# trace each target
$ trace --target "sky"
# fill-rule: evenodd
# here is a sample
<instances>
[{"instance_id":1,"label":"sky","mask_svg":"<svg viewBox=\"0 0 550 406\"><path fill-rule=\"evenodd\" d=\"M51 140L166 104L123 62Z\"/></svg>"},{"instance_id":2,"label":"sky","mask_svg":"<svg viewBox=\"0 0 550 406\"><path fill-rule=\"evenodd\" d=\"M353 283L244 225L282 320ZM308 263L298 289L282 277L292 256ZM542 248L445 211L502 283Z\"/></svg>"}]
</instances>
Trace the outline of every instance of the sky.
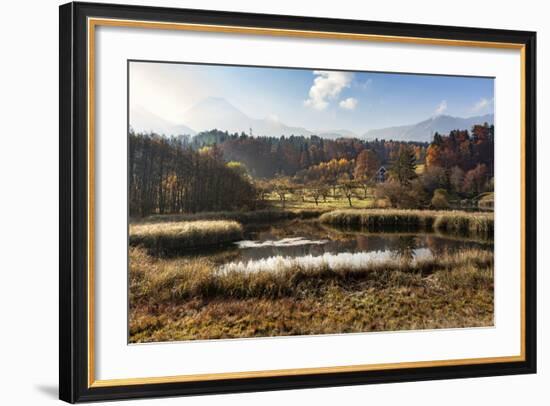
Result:
<instances>
[{"instance_id":1,"label":"sky","mask_svg":"<svg viewBox=\"0 0 550 406\"><path fill-rule=\"evenodd\" d=\"M347 72L305 69L272 68L154 62L130 62L130 108L140 107L174 124L182 124L181 117L184 112L200 101L210 97L223 98L250 117L258 119L268 118L279 120L287 125L298 126L313 130L327 130L346 129L361 134L371 129L413 124L440 114L462 117L468 117L494 113L494 79L488 78L368 72Z\"/></svg>"}]
</instances>

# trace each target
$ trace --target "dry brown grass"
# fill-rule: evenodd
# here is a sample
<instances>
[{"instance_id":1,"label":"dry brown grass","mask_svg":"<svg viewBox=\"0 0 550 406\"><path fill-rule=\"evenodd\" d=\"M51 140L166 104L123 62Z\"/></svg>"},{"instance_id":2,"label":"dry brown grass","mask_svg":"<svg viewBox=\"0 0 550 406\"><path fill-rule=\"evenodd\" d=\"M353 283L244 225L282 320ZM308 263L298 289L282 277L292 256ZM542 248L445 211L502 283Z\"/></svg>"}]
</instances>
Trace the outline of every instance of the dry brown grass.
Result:
<instances>
[{"instance_id":1,"label":"dry brown grass","mask_svg":"<svg viewBox=\"0 0 550 406\"><path fill-rule=\"evenodd\" d=\"M193 221L216 220L232 220L241 223L262 223L276 221L295 219L306 219L317 218L328 209L316 208L309 209L270 209L246 211L228 211L206 212L179 214L159 214L140 219L131 219L135 224L142 223L157 223L172 222Z\"/></svg>"},{"instance_id":2,"label":"dry brown grass","mask_svg":"<svg viewBox=\"0 0 550 406\"><path fill-rule=\"evenodd\" d=\"M470 250L441 256L434 260L425 260L416 262L392 261L361 270L332 270L324 268L306 271L294 269L281 272L241 273L218 273L211 259L203 257L172 259L152 258L143 249L131 248L130 254L130 342L138 342L308 334L315 334L436 328L488 326L493 324L493 256L490 251Z\"/></svg>"},{"instance_id":3,"label":"dry brown grass","mask_svg":"<svg viewBox=\"0 0 550 406\"><path fill-rule=\"evenodd\" d=\"M168 254L182 250L215 246L225 244L236 241L242 238L243 230L242 226L235 221L218 220L216 221L200 221L171 222L139 224L131 224L129 231L129 242L131 246L144 246L152 253L156 255Z\"/></svg>"},{"instance_id":4,"label":"dry brown grass","mask_svg":"<svg viewBox=\"0 0 550 406\"><path fill-rule=\"evenodd\" d=\"M338 210L323 214L320 218L321 223L344 226L360 226L374 232L387 231L436 231L456 235L492 239L494 227L494 213L480 212L448 211L418 210L377 209L369 210L349 210Z\"/></svg>"}]
</instances>

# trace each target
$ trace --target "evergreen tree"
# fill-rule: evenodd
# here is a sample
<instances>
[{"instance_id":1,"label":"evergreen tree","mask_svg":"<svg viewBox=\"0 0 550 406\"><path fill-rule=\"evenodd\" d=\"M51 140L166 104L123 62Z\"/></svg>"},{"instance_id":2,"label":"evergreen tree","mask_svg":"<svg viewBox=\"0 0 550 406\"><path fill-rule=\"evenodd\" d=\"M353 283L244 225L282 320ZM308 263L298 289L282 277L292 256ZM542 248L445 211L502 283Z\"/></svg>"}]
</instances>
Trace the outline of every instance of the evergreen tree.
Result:
<instances>
[{"instance_id":1,"label":"evergreen tree","mask_svg":"<svg viewBox=\"0 0 550 406\"><path fill-rule=\"evenodd\" d=\"M396 158L394 159L390 168L390 173L391 177L397 181L402 185L406 186L410 184L411 180L417 177L416 171L416 157L413 149L409 145L402 144L399 149L399 151Z\"/></svg>"}]
</instances>

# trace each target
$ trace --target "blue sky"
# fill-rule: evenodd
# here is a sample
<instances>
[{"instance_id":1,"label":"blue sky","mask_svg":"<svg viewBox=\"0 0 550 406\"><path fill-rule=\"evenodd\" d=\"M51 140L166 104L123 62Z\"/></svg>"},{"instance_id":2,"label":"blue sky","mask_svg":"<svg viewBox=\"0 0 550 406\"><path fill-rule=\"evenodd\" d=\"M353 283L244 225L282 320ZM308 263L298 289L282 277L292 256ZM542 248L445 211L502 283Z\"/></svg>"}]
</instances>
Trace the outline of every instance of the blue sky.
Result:
<instances>
[{"instance_id":1,"label":"blue sky","mask_svg":"<svg viewBox=\"0 0 550 406\"><path fill-rule=\"evenodd\" d=\"M494 112L494 80L489 78L362 72L341 72L305 69L265 68L142 62L131 62L130 67L130 107L139 106L175 124L182 124L179 116L195 104L208 97L220 97L225 99L250 117L277 119L288 125L304 127L311 130L349 129L359 134L371 129L416 123L438 114L467 117Z\"/></svg>"}]
</instances>

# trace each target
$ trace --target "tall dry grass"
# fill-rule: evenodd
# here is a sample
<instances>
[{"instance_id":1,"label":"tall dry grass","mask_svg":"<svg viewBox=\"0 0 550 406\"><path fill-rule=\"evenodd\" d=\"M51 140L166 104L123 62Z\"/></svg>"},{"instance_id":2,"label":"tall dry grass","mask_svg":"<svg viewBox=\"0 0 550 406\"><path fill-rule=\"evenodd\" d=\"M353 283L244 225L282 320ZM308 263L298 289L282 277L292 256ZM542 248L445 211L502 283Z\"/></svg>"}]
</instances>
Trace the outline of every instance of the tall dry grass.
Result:
<instances>
[{"instance_id":1,"label":"tall dry grass","mask_svg":"<svg viewBox=\"0 0 550 406\"><path fill-rule=\"evenodd\" d=\"M208 212L181 214L172 214L152 215L143 219L135 219L134 223L148 223L171 222L191 221L214 220L230 220L237 221L241 223L256 223L296 219L309 219L318 217L328 210L316 209L302 209L298 210L266 210L244 211L230 211Z\"/></svg>"},{"instance_id":2,"label":"tall dry grass","mask_svg":"<svg viewBox=\"0 0 550 406\"><path fill-rule=\"evenodd\" d=\"M361 226L373 232L390 231L433 231L470 237L479 237L492 239L494 228L494 213L466 212L460 211L396 210L392 209L384 210L350 210L337 210L321 215L320 221L325 224L345 226Z\"/></svg>"},{"instance_id":3,"label":"tall dry grass","mask_svg":"<svg viewBox=\"0 0 550 406\"><path fill-rule=\"evenodd\" d=\"M489 239L492 239L494 234L494 217L493 213L478 213L456 212L446 212L435 215L435 220L433 225L435 230L439 232L463 236L477 236Z\"/></svg>"},{"instance_id":4,"label":"tall dry grass","mask_svg":"<svg viewBox=\"0 0 550 406\"><path fill-rule=\"evenodd\" d=\"M411 261L389 258L383 261L373 261L364 263L359 268L341 261L338 266L320 263L315 266L302 266L297 262L280 262L280 266L270 271L248 272L235 268L220 269L212 262L206 258L180 258L167 261L150 257L141 250L133 248L130 252L131 274L131 298L137 302L151 300L160 302L169 301L179 302L191 299L230 299L299 297L307 291L320 289L328 283L336 283L350 288L356 283L368 283L375 287L389 287L410 280L412 276L426 276L438 271L458 273L465 269L492 271L493 265L493 254L489 251L474 249Z\"/></svg>"},{"instance_id":5,"label":"tall dry grass","mask_svg":"<svg viewBox=\"0 0 550 406\"><path fill-rule=\"evenodd\" d=\"M159 255L168 254L190 249L216 246L236 241L242 239L243 231L242 225L235 221L198 221L150 223L138 224L131 224L129 231L129 243L133 246L145 246L151 254Z\"/></svg>"}]
</instances>

